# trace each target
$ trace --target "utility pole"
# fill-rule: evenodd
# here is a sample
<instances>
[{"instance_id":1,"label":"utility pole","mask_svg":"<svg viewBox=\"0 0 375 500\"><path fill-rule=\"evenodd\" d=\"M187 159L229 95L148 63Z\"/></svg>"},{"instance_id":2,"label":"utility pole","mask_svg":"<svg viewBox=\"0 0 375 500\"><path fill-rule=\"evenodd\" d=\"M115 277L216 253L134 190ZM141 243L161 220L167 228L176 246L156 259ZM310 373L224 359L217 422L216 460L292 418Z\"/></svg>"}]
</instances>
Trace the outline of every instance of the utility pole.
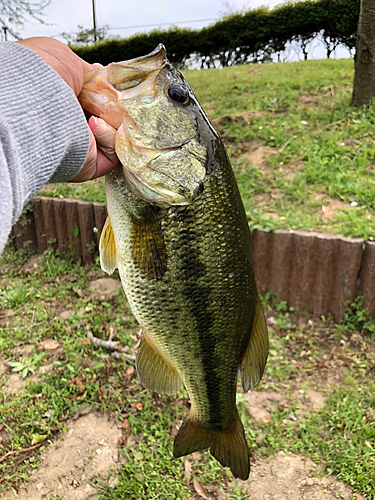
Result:
<instances>
[{"instance_id":1,"label":"utility pole","mask_svg":"<svg viewBox=\"0 0 375 500\"><path fill-rule=\"evenodd\" d=\"M96 20L96 13L95 4L95 0L92 0L93 18L93 25L94 43L98 42L97 41L97 37Z\"/></svg>"}]
</instances>

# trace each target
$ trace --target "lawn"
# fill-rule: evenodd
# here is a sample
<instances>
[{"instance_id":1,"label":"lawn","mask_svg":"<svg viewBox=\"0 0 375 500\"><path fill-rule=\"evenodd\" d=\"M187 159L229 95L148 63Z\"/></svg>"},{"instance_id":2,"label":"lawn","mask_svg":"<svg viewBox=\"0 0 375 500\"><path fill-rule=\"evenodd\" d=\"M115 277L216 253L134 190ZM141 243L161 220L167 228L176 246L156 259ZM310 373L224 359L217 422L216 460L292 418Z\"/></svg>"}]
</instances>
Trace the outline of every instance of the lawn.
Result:
<instances>
[{"instance_id":1,"label":"lawn","mask_svg":"<svg viewBox=\"0 0 375 500\"><path fill-rule=\"evenodd\" d=\"M221 69L189 70L184 73L202 106L220 134L228 151L238 182L251 226L268 230L279 228L326 232L352 237L372 238L375 233L375 182L374 105L358 110L350 106L353 77L353 59L315 60L299 62L230 67ZM105 202L103 180L76 185L66 184L46 187L41 194Z\"/></svg>"},{"instance_id":2,"label":"lawn","mask_svg":"<svg viewBox=\"0 0 375 500\"><path fill-rule=\"evenodd\" d=\"M238 388L238 406L249 446L252 468L248 482L237 481L205 451L175 460L172 454L173 440L190 407L184 388L174 397L161 396L145 390L137 379L134 361L141 334L121 288L117 272L109 280L97 262L86 267L49 249L42 256L32 256L23 251L15 251L11 243L0 260L0 500L70 500L96 498L104 500L131 499L217 499L250 500L302 498L308 500L375 500L375 323L358 301L349 307L342 323L336 324L329 318L319 318L295 311L270 293L262 297L270 335L270 354L264 378L256 390L244 395ZM240 188L250 226L270 230L280 228L327 232L371 239L374 234L375 174L372 106L359 110L349 107L353 76L353 60L324 60L194 71L185 71L186 77L226 145ZM48 186L39 194L105 202L103 179L86 183ZM119 342L113 353L90 342L91 337Z\"/></svg>"},{"instance_id":3,"label":"lawn","mask_svg":"<svg viewBox=\"0 0 375 500\"><path fill-rule=\"evenodd\" d=\"M130 311L116 275L110 282L101 282L105 276L98 266L86 267L48 251L44 256L29 257L10 248L1 259L0 296L1 401L0 406L0 498L9 500L17 491L20 499L33 499L32 492L38 486L47 500L83 498L92 493L105 500L136 498L165 499L207 498L260 499L262 485L286 481L290 491L297 487L322 492L318 497L349 499L375 499L375 341L371 337L371 323L363 315L363 311L353 308L341 325L302 314L298 316L284 304L269 295L263 297L271 338L270 356L264 378L257 390L245 395L238 389L238 404L250 448L252 471L248 482L236 481L206 451L176 460L172 456L173 438L190 405L183 389L174 397L159 396L144 389L136 378L133 359L139 340L139 329ZM88 331L102 339L112 338L119 341L115 358L106 350L93 345L87 338ZM299 461L303 479L288 478L289 460ZM115 433L112 453L117 459L106 459L106 468L98 465L108 450L110 433ZM85 436L96 422L102 423L95 438ZM68 447L65 458L53 469L57 454ZM357 330L366 321L368 331ZM66 496L59 496L59 485ZM71 458L66 465L67 452Z\"/></svg>"}]
</instances>

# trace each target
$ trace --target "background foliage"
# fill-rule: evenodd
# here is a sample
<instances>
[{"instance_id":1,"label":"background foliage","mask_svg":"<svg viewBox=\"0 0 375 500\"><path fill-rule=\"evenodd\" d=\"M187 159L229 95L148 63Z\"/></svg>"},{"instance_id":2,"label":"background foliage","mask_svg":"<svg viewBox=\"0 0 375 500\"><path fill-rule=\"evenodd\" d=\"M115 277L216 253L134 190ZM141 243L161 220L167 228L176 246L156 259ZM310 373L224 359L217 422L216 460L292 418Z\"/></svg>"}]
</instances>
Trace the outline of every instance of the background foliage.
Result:
<instances>
[{"instance_id":1,"label":"background foliage","mask_svg":"<svg viewBox=\"0 0 375 500\"><path fill-rule=\"evenodd\" d=\"M269 62L273 53L279 55L291 44L298 43L307 59L307 45L318 36L325 46L328 58L337 46L341 44L350 50L354 49L359 15L360 0L306 0L298 2L289 2L272 9L263 7L229 15L214 24L199 30L172 28L168 30L154 30L148 33L140 34L124 39L105 40L92 46L72 47L79 56L92 63L99 62L106 65L112 62L134 58L149 53L161 42L167 47L169 60L176 66L182 67L193 57L204 67L224 66L257 62Z\"/></svg>"}]
</instances>

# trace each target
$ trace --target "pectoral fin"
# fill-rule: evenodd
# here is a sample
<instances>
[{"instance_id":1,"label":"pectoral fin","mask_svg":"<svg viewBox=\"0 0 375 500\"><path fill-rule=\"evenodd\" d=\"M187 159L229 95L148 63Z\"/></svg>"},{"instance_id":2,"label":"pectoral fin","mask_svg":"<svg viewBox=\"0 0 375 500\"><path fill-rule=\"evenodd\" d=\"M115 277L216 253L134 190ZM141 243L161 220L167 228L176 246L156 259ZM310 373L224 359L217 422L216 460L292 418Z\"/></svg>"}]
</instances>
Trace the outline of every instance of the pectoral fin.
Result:
<instances>
[{"instance_id":1,"label":"pectoral fin","mask_svg":"<svg viewBox=\"0 0 375 500\"><path fill-rule=\"evenodd\" d=\"M167 269L167 260L166 249L163 236L155 215L155 214L150 206L146 211L143 216L139 218L132 216L131 249L133 260L137 267L147 276L154 279L162 279Z\"/></svg>"},{"instance_id":2,"label":"pectoral fin","mask_svg":"<svg viewBox=\"0 0 375 500\"><path fill-rule=\"evenodd\" d=\"M251 331L249 343L241 359L239 366L243 388L245 393L251 388L256 387L261 380L266 363L268 355L269 342L268 341L268 332L262 306L259 297L257 297L255 308L255 312L252 330Z\"/></svg>"},{"instance_id":3,"label":"pectoral fin","mask_svg":"<svg viewBox=\"0 0 375 500\"><path fill-rule=\"evenodd\" d=\"M102 270L108 274L112 274L117 267L116 249L114 235L111 223L108 216L102 231L99 244L100 260Z\"/></svg>"},{"instance_id":4,"label":"pectoral fin","mask_svg":"<svg viewBox=\"0 0 375 500\"><path fill-rule=\"evenodd\" d=\"M153 343L148 334L145 332L140 344L136 359L136 366L139 378L144 386L150 390L158 393L172 395L178 392L182 384L182 381L178 373L175 369L163 356Z\"/></svg>"}]
</instances>

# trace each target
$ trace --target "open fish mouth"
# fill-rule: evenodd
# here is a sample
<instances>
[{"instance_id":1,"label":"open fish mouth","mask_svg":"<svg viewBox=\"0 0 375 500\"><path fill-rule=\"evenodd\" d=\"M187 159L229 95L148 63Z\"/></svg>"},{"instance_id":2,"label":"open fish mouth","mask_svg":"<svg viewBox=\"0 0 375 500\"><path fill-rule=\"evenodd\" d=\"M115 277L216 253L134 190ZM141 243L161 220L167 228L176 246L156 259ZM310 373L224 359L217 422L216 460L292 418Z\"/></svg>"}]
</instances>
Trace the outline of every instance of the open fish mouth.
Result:
<instances>
[{"instance_id":1,"label":"open fish mouth","mask_svg":"<svg viewBox=\"0 0 375 500\"><path fill-rule=\"evenodd\" d=\"M206 172L207 156L207 147L199 140L195 115L189 103L192 92L182 75L169 64L164 46L160 44L154 51L145 56L119 63L114 63L89 73L85 77L84 88L79 98L84 109L100 117L118 129L115 144L116 153L122 165L126 183L133 194L147 202L164 207L172 205L188 205L202 192Z\"/></svg>"},{"instance_id":2,"label":"open fish mouth","mask_svg":"<svg viewBox=\"0 0 375 500\"><path fill-rule=\"evenodd\" d=\"M164 208L171 205L186 205L192 202L203 190L205 176L206 150L193 138L180 146L161 150L137 147L132 144L128 136L124 137L121 128L116 137L116 143L122 141L122 147L116 147L121 162L126 183L131 192L136 196L147 202L160 206Z\"/></svg>"}]
</instances>

